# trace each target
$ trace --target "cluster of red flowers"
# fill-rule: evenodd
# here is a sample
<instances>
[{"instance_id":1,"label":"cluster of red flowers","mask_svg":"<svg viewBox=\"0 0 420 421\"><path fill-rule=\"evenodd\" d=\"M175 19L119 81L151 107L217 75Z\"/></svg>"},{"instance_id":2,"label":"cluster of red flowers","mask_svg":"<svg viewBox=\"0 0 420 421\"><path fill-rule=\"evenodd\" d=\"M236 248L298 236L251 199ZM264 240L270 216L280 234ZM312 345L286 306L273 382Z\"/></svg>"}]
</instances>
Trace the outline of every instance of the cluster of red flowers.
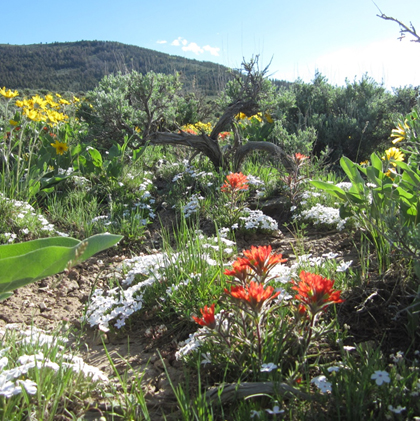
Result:
<instances>
[{"instance_id":1,"label":"cluster of red flowers","mask_svg":"<svg viewBox=\"0 0 420 421\"><path fill-rule=\"evenodd\" d=\"M329 305L345 301L340 297L341 291L337 290L333 290L334 281L323 277L319 275L303 271L302 270L299 276L301 280L298 284L294 280L292 288L298 292L294 297L301 302L300 307L303 306L309 312L314 315L321 311L325 310Z\"/></svg>"},{"instance_id":2,"label":"cluster of red flowers","mask_svg":"<svg viewBox=\"0 0 420 421\"><path fill-rule=\"evenodd\" d=\"M264 287L264 283L271 269L278 263L283 263L288 259L283 259L281 254L271 254L272 250L271 246L264 246L256 247L252 246L250 250L244 250L245 259L240 257L232 264L233 269L224 271L224 275L233 276L240 285L236 285L224 290L227 295L251 308L255 313L259 313L264 305L276 298L281 293L275 292L272 286ZM194 320L199 324L213 329L215 327L214 312L215 303L210 307L206 306L200 310L203 318L193 317Z\"/></svg>"},{"instance_id":3,"label":"cluster of red flowers","mask_svg":"<svg viewBox=\"0 0 420 421\"><path fill-rule=\"evenodd\" d=\"M219 137L221 140L225 140L228 136L230 136L231 133L229 132L225 132L227 131L219 133Z\"/></svg>"},{"instance_id":4,"label":"cluster of red flowers","mask_svg":"<svg viewBox=\"0 0 420 421\"><path fill-rule=\"evenodd\" d=\"M264 303L272 300L278 296L281 292L277 292L273 294L274 290L273 286L267 286L265 289L263 285L257 282L251 281L249 286L232 286L230 290L226 289L224 290L226 294L230 295L234 299L242 302L249 306L252 310L259 314L262 308Z\"/></svg>"},{"instance_id":5,"label":"cluster of red flowers","mask_svg":"<svg viewBox=\"0 0 420 421\"><path fill-rule=\"evenodd\" d=\"M304 155L300 153L295 153L295 160L299 163L307 159L309 159L309 157Z\"/></svg>"},{"instance_id":6,"label":"cluster of red flowers","mask_svg":"<svg viewBox=\"0 0 420 421\"><path fill-rule=\"evenodd\" d=\"M256 247L252 246L250 250L242 251L246 258L238 257L232 266L232 270L226 270L223 274L234 277L237 284L223 291L235 301L244 304L257 314L270 302L280 294L271 286L263 286L271 269L276 265L286 261L281 254L272 254L272 246L264 246ZM292 287L297 293L294 298L299 301L298 310L299 315L310 313L313 317L318 313L324 310L331 304L344 302L340 296L341 291L333 289L334 281L312 273L301 271L299 283L292 281ZM202 326L206 326L212 329L216 327L214 312L215 304L201 308L202 318L193 316L194 321Z\"/></svg>"},{"instance_id":7,"label":"cluster of red flowers","mask_svg":"<svg viewBox=\"0 0 420 421\"><path fill-rule=\"evenodd\" d=\"M251 246L251 250L244 250L243 253L247 258L238 258L232 265L233 269L224 271L224 275L232 276L238 279L242 285L243 284L247 283L248 277L254 277L261 282L265 281L271 269L278 264L288 261L282 257L282 254L272 254L272 246L258 246L260 247Z\"/></svg>"},{"instance_id":8,"label":"cluster of red flowers","mask_svg":"<svg viewBox=\"0 0 420 421\"><path fill-rule=\"evenodd\" d=\"M216 323L214 315L214 310L215 304L212 304L209 308L206 304L203 309L199 309L203 317L201 318L194 316L192 317L195 322L202 326L206 326L212 329L214 329L216 325Z\"/></svg>"},{"instance_id":9,"label":"cluster of red flowers","mask_svg":"<svg viewBox=\"0 0 420 421\"><path fill-rule=\"evenodd\" d=\"M231 173L227 176L224 184L222 185L221 190L223 192L231 193L236 192L243 190L248 190L248 180L246 176L240 172L238 173Z\"/></svg>"},{"instance_id":10,"label":"cluster of red flowers","mask_svg":"<svg viewBox=\"0 0 420 421\"><path fill-rule=\"evenodd\" d=\"M194 130L190 128L186 128L184 129L179 131L179 133L180 133L184 132L190 134L197 135L197 132Z\"/></svg>"}]
</instances>

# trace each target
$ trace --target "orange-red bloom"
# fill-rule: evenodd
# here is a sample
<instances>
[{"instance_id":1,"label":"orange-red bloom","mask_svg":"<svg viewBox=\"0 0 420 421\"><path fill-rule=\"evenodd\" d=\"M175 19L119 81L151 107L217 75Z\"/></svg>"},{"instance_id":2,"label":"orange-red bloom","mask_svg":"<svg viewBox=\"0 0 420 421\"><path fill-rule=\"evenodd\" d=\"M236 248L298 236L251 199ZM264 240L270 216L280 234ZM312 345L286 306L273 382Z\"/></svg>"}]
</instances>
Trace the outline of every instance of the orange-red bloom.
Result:
<instances>
[{"instance_id":1,"label":"orange-red bloom","mask_svg":"<svg viewBox=\"0 0 420 421\"><path fill-rule=\"evenodd\" d=\"M241 258L237 258L237 259L232 265L233 270L225 270L224 274L228 276L232 276L238 279L241 283L245 284L249 275L250 275L249 267L249 262L247 259Z\"/></svg>"},{"instance_id":2,"label":"orange-red bloom","mask_svg":"<svg viewBox=\"0 0 420 421\"><path fill-rule=\"evenodd\" d=\"M248 180L246 176L240 172L241 173L231 173L227 176L224 184L222 185L221 190L224 192L235 192L241 190L248 190L248 183L247 185Z\"/></svg>"},{"instance_id":3,"label":"orange-red bloom","mask_svg":"<svg viewBox=\"0 0 420 421\"><path fill-rule=\"evenodd\" d=\"M219 133L219 138L223 140L227 137L230 136L230 132L224 131L226 132L223 132Z\"/></svg>"},{"instance_id":4,"label":"orange-red bloom","mask_svg":"<svg viewBox=\"0 0 420 421\"><path fill-rule=\"evenodd\" d=\"M295 158L298 163L299 163L304 160L309 159L309 157L304 155L300 153L295 153Z\"/></svg>"},{"instance_id":5,"label":"orange-red bloom","mask_svg":"<svg viewBox=\"0 0 420 421\"><path fill-rule=\"evenodd\" d=\"M295 298L301 302L313 315L325 309L330 304L343 302L344 300L340 298L341 291L337 290L333 291L334 280L330 280L319 275L303 271L302 270L299 276L301 280L298 284L293 281L293 287L291 287L299 293L295 295Z\"/></svg>"},{"instance_id":6,"label":"orange-red bloom","mask_svg":"<svg viewBox=\"0 0 420 421\"><path fill-rule=\"evenodd\" d=\"M243 253L248 259L248 264L254 271L258 276L266 277L268 273L273 267L279 263L283 263L287 261L287 259L283 259L281 254L271 254L272 248L269 244L269 246L258 246L260 247L251 246L251 250L244 250Z\"/></svg>"},{"instance_id":7,"label":"orange-red bloom","mask_svg":"<svg viewBox=\"0 0 420 421\"><path fill-rule=\"evenodd\" d=\"M203 317L201 318L194 316L192 316L195 322L202 326L206 326L210 328L210 329L214 329L216 325L216 323L214 315L214 310L215 304L212 304L209 308L206 304L203 309L199 309Z\"/></svg>"},{"instance_id":8,"label":"orange-red bloom","mask_svg":"<svg viewBox=\"0 0 420 421\"><path fill-rule=\"evenodd\" d=\"M251 281L249 285L245 287L241 286L232 286L230 291L227 289L224 290L226 294L230 295L235 299L242 301L251 307L254 311L259 312L264 304L267 300L271 300L277 297L281 292L277 292L272 295L274 290L272 286L265 287L257 282Z\"/></svg>"}]
</instances>

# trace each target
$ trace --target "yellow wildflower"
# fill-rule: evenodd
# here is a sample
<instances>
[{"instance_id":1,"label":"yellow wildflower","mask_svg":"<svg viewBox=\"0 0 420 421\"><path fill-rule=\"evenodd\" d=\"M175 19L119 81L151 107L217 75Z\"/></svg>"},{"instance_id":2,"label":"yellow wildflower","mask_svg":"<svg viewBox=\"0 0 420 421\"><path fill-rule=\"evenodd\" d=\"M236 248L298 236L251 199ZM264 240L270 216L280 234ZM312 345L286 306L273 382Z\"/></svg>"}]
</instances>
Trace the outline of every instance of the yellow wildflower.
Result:
<instances>
[{"instance_id":1,"label":"yellow wildflower","mask_svg":"<svg viewBox=\"0 0 420 421\"><path fill-rule=\"evenodd\" d=\"M369 162L370 161L366 160L361 162L360 163L361 166L365 166L369 165Z\"/></svg>"},{"instance_id":2,"label":"yellow wildflower","mask_svg":"<svg viewBox=\"0 0 420 421\"><path fill-rule=\"evenodd\" d=\"M141 131L141 129L137 126L135 126L134 130L138 133L142 132Z\"/></svg>"},{"instance_id":3,"label":"yellow wildflower","mask_svg":"<svg viewBox=\"0 0 420 421\"><path fill-rule=\"evenodd\" d=\"M204 132L209 132L212 130L212 126L210 122L209 123L205 123L199 122L193 125L193 126L197 131Z\"/></svg>"},{"instance_id":4,"label":"yellow wildflower","mask_svg":"<svg viewBox=\"0 0 420 421\"><path fill-rule=\"evenodd\" d=\"M13 93L10 89L6 91L6 89L4 86L1 90L0 88L0 94L6 98L9 99L13 98L19 95L17 90L16 89Z\"/></svg>"},{"instance_id":5,"label":"yellow wildflower","mask_svg":"<svg viewBox=\"0 0 420 421\"><path fill-rule=\"evenodd\" d=\"M61 98L61 95L57 93L55 95L59 98Z\"/></svg>"},{"instance_id":6,"label":"yellow wildflower","mask_svg":"<svg viewBox=\"0 0 420 421\"><path fill-rule=\"evenodd\" d=\"M73 102L79 102L80 100L78 97L74 96L73 97Z\"/></svg>"},{"instance_id":7,"label":"yellow wildflower","mask_svg":"<svg viewBox=\"0 0 420 421\"><path fill-rule=\"evenodd\" d=\"M393 180L394 180L397 174L396 170L394 168L390 168L389 170L385 172L385 176L386 176L392 179Z\"/></svg>"},{"instance_id":8,"label":"yellow wildflower","mask_svg":"<svg viewBox=\"0 0 420 421\"><path fill-rule=\"evenodd\" d=\"M71 104L70 103L70 102L64 99L61 99L59 100L60 104L67 105Z\"/></svg>"},{"instance_id":9,"label":"yellow wildflower","mask_svg":"<svg viewBox=\"0 0 420 421\"><path fill-rule=\"evenodd\" d=\"M407 134L406 129L408 129L410 128L407 123L407 120L405 120L404 125L398 124L397 128L392 130L391 138L392 137L396 138L392 140L392 143L395 144L401 141L405 140Z\"/></svg>"},{"instance_id":10,"label":"yellow wildflower","mask_svg":"<svg viewBox=\"0 0 420 421\"><path fill-rule=\"evenodd\" d=\"M29 109L27 108L23 110L27 118L34 121L41 121L42 119L42 115L35 109Z\"/></svg>"},{"instance_id":11,"label":"yellow wildflower","mask_svg":"<svg viewBox=\"0 0 420 421\"><path fill-rule=\"evenodd\" d=\"M256 119L257 121L262 122L262 118L261 116L262 114L260 113L258 113L250 117L248 117L248 120Z\"/></svg>"},{"instance_id":12,"label":"yellow wildflower","mask_svg":"<svg viewBox=\"0 0 420 421\"><path fill-rule=\"evenodd\" d=\"M14 120L9 120L9 123L13 126L17 126L20 124Z\"/></svg>"},{"instance_id":13,"label":"yellow wildflower","mask_svg":"<svg viewBox=\"0 0 420 421\"><path fill-rule=\"evenodd\" d=\"M46 100L49 106L54 108L59 107L59 105L56 101L55 103L53 96L49 94L45 96L45 100Z\"/></svg>"},{"instance_id":14,"label":"yellow wildflower","mask_svg":"<svg viewBox=\"0 0 420 421\"><path fill-rule=\"evenodd\" d=\"M272 117L269 113L265 113L265 118L268 123L272 124L274 121Z\"/></svg>"},{"instance_id":15,"label":"yellow wildflower","mask_svg":"<svg viewBox=\"0 0 420 421\"><path fill-rule=\"evenodd\" d=\"M65 143L60 142L57 140L56 139L55 143L51 143L51 146L55 148L57 156L58 155L63 155L68 149L68 145Z\"/></svg>"},{"instance_id":16,"label":"yellow wildflower","mask_svg":"<svg viewBox=\"0 0 420 421\"><path fill-rule=\"evenodd\" d=\"M29 102L34 109L46 109L47 103L47 101L43 98L42 98L38 95L34 95Z\"/></svg>"},{"instance_id":17,"label":"yellow wildflower","mask_svg":"<svg viewBox=\"0 0 420 421\"><path fill-rule=\"evenodd\" d=\"M245 113L241 112L234 117L238 120L246 119L247 117Z\"/></svg>"},{"instance_id":18,"label":"yellow wildflower","mask_svg":"<svg viewBox=\"0 0 420 421\"><path fill-rule=\"evenodd\" d=\"M391 162L391 163L395 168L396 164L391 161L404 161L404 154L397 148L393 147L385 151L385 156L382 157L382 159Z\"/></svg>"},{"instance_id":19,"label":"yellow wildflower","mask_svg":"<svg viewBox=\"0 0 420 421\"><path fill-rule=\"evenodd\" d=\"M68 119L68 116L58 112L54 110L48 110L47 112L47 116L51 123L56 123L62 121L63 121L66 119Z\"/></svg>"}]
</instances>

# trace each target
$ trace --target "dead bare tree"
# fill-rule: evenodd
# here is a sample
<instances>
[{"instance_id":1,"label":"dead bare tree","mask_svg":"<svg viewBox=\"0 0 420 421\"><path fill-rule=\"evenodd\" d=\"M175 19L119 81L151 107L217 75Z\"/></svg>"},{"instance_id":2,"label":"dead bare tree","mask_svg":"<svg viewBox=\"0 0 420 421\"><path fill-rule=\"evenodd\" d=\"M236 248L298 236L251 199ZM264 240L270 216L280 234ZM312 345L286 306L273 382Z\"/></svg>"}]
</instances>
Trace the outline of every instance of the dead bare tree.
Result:
<instances>
[{"instance_id":1,"label":"dead bare tree","mask_svg":"<svg viewBox=\"0 0 420 421\"><path fill-rule=\"evenodd\" d=\"M397 23L400 27L400 37L397 39L401 40L406 37L406 33L414 37L414 39L409 40L412 42L420 42L420 35L418 35L411 21L409 27L399 20L395 18L385 15L376 4L377 3L374 3L375 5L378 9L380 13L376 15L382 19L392 21Z\"/></svg>"},{"instance_id":2,"label":"dead bare tree","mask_svg":"<svg viewBox=\"0 0 420 421\"><path fill-rule=\"evenodd\" d=\"M181 130L177 133L156 131L143 138L143 142L147 142L151 145L181 145L193 148L197 153L201 153L208 157L217 170L230 168L237 172L246 157L251 152L258 150L267 152L274 156L278 156L285 167L289 170L293 169L295 164L280 147L272 143L249 140L244 142L235 126L235 116L242 113L248 116L252 116L260 111L261 103L269 93L269 81L265 78L268 68L258 70L258 55L249 62L242 62L243 72L237 75L232 95L234 99L227 107L215 125L210 135L203 133L197 135L188 133ZM219 144L218 139L221 131L234 131L234 141L230 148L222 151Z\"/></svg>"}]
</instances>

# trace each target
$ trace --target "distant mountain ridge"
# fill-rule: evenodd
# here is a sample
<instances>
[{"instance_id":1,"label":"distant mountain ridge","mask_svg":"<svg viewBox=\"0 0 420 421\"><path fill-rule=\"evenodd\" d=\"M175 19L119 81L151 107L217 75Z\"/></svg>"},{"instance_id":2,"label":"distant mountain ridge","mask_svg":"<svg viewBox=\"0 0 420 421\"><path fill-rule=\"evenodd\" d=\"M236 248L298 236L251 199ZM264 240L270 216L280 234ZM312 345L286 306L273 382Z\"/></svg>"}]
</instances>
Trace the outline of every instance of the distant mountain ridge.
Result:
<instances>
[{"instance_id":1,"label":"distant mountain ridge","mask_svg":"<svg viewBox=\"0 0 420 421\"><path fill-rule=\"evenodd\" d=\"M167 54L136 46L107 41L79 41L74 42L42 44L18 45L0 44L0 87L4 86L10 89L29 89L57 91L85 92L94 88L105 75L114 73L135 70L141 73L145 73L152 70L157 73L171 74L179 72L186 89L199 89L206 95L216 95L225 85L226 81L230 79L226 67L213 63L193 60Z\"/></svg>"}]
</instances>

